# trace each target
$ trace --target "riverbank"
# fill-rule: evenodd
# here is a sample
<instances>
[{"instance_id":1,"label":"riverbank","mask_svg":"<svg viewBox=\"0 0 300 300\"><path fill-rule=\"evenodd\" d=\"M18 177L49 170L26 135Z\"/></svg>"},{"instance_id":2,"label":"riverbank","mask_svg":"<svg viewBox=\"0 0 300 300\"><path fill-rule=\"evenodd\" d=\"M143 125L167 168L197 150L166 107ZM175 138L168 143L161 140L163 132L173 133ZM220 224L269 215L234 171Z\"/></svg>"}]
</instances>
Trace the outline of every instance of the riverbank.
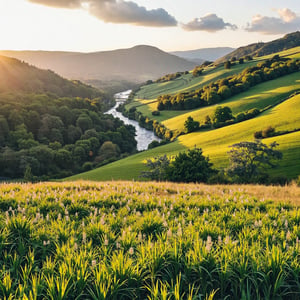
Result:
<instances>
[{"instance_id":1,"label":"riverbank","mask_svg":"<svg viewBox=\"0 0 300 300\"><path fill-rule=\"evenodd\" d=\"M130 90L115 94L116 103L114 107L107 111L106 114L110 114L114 116L115 118L119 118L121 120L127 125L131 125L135 127L136 132L137 150L140 151L148 149L148 146L153 140L160 141L162 140L154 134L153 131L148 130L140 126L138 122L134 120L132 120L126 117L120 112L117 111L117 107L125 102L128 98L131 92L131 90Z\"/></svg>"}]
</instances>

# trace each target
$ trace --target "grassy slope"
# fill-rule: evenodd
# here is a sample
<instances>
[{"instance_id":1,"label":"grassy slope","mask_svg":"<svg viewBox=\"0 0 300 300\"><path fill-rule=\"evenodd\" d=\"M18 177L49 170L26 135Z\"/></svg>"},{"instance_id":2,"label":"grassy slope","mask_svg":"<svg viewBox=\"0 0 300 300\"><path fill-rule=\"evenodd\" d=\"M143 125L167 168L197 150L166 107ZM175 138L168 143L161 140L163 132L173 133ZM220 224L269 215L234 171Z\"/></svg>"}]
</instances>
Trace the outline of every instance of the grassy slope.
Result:
<instances>
[{"instance_id":1,"label":"grassy slope","mask_svg":"<svg viewBox=\"0 0 300 300\"><path fill-rule=\"evenodd\" d=\"M226 166L228 146L239 141L253 140L253 133L270 125L275 127L276 131L291 130L296 128L300 128L300 94L273 108L267 111L256 118L243 122L211 131L203 132L198 132L182 136L180 136L176 142L147 151L142 152L124 159L94 170L71 177L70 180L85 179L91 180L132 179L139 179L139 174L144 168L143 163L148 158L165 154L172 155L187 148L197 146L202 148L205 155L209 155L210 159L218 168ZM280 145L279 149L283 152L284 156L279 169L273 171L274 175L285 174L291 178L297 176L300 172L300 132L293 133L266 139L262 142L269 143L276 140Z\"/></svg>"},{"instance_id":2,"label":"grassy slope","mask_svg":"<svg viewBox=\"0 0 300 300\"><path fill-rule=\"evenodd\" d=\"M181 92L185 92L197 89L213 81L215 81L222 77L240 73L244 68L252 66L256 64L258 60L252 60L254 61L247 62L241 65L237 64L230 69L226 69L222 66L216 67L213 68L209 67L204 70L203 75L198 77L194 77L191 73L184 75L174 80L162 83L155 83L148 85L143 86L137 94L135 98L137 102L142 102L142 100L152 100L156 99L159 95L166 94L175 94Z\"/></svg>"},{"instance_id":3,"label":"grassy slope","mask_svg":"<svg viewBox=\"0 0 300 300\"><path fill-rule=\"evenodd\" d=\"M83 179L98 180L139 179L140 172L145 168L143 163L149 158L165 154L169 155L173 155L190 147L199 146L204 150L204 154L208 155L217 168L226 166L228 146L239 141L253 140L253 133L270 125L276 128L276 131L289 130L300 128L300 96L298 95L272 109L265 112L254 119L237 124L211 131L202 132L198 132L182 136L173 143L140 153L91 171L68 178L72 180ZM238 95L222 103L230 106L235 114L253 107L262 108L267 106L283 98L292 91L300 87L299 73L297 73L275 80L261 84L243 94ZM276 140L280 145L279 148L283 152L284 156L279 169L271 170L274 175L284 174L291 178L300 174L300 132L292 133L263 140L266 144ZM182 121L186 119L187 115L191 115L198 120L202 120L205 115L209 114L214 107L207 107L190 112L184 111L164 111L162 115L156 119L160 121L166 120L165 125L169 127L178 129L183 124ZM287 55L296 58L300 58L300 47L279 53L282 55ZM146 115L151 115L151 105L154 106L154 104L140 106L138 109L142 111ZM151 92L151 87L156 86L154 85L143 87ZM152 93L158 93L160 84ZM139 104L148 102L144 100L140 100ZM167 86L173 82L161 85ZM244 63L243 68L248 65ZM255 60L253 64L258 63ZM174 86L174 94L176 91Z\"/></svg>"},{"instance_id":4,"label":"grassy slope","mask_svg":"<svg viewBox=\"0 0 300 300\"><path fill-rule=\"evenodd\" d=\"M156 110L157 104L155 100L159 95L166 94L174 94L182 92L189 91L199 88L211 82L230 75L239 73L247 67L254 66L260 61L273 57L275 54L257 58L253 61L247 62L241 65L238 64L234 66L229 70L224 69L223 66L212 68L207 68L204 72L202 76L194 78L191 73L183 76L175 80L163 83L156 83L143 86L136 96L134 101L126 106L129 110L130 107L137 106L137 110L141 112L144 115L153 119L152 111ZM171 118L187 113L187 111L162 111L160 115L154 118L158 121L162 122ZM300 47L295 48L277 53L281 56L290 57L295 59L300 58ZM246 93L255 93L255 90L260 88L259 86L253 88ZM277 86L281 79L279 79L274 81L274 85ZM234 100L241 98L241 94L235 97ZM209 113L205 113L202 119ZM242 109L235 112L243 111ZM228 102L231 102L232 97ZM268 84L266 88L269 88ZM249 108L252 108L251 104Z\"/></svg>"},{"instance_id":5,"label":"grassy slope","mask_svg":"<svg viewBox=\"0 0 300 300\"><path fill-rule=\"evenodd\" d=\"M299 72L257 85L246 92L237 95L219 104L228 106L232 109L234 116L240 112L244 112L253 108L262 109L270 105L276 104L276 103L296 90L300 90L300 81L299 79L300 74ZM203 122L206 115L210 115L211 116L216 108L216 106L209 106L191 111L182 111L172 118L171 117L162 122L166 127L172 130L179 129L177 130L184 131L184 123L188 116L192 116L197 121Z\"/></svg>"}]
</instances>

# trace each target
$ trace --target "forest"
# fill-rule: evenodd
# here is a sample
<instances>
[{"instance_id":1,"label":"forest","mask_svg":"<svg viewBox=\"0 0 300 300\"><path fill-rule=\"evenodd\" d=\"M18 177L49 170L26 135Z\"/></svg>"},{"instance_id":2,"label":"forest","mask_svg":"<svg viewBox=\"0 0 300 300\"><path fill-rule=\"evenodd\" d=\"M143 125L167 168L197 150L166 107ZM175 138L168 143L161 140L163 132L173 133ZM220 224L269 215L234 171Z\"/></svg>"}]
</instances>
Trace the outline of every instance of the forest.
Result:
<instances>
[{"instance_id":1,"label":"forest","mask_svg":"<svg viewBox=\"0 0 300 300\"><path fill-rule=\"evenodd\" d=\"M91 169L136 151L135 130L132 126L126 125L121 121L103 113L103 102L101 98L90 99L77 97L66 97L60 98L53 94L16 94L1 94L0 99L1 110L0 119L0 177L9 178L22 178L26 175L26 179L33 180L63 177Z\"/></svg>"}]
</instances>

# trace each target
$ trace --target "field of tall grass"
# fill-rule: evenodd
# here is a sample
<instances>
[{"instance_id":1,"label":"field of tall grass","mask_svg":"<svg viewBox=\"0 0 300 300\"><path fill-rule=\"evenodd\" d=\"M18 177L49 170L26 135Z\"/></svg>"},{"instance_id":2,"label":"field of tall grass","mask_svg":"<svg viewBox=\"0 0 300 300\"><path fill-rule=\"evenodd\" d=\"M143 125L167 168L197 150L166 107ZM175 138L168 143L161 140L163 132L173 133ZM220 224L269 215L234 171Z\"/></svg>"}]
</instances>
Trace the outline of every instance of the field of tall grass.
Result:
<instances>
[{"instance_id":1,"label":"field of tall grass","mask_svg":"<svg viewBox=\"0 0 300 300\"><path fill-rule=\"evenodd\" d=\"M67 183L14 184L0 184L0 299L218 299L300 299L300 188L295 186L277 187L249 186L213 186L190 184L123 182L103 182L95 183L82 181Z\"/></svg>"}]
</instances>

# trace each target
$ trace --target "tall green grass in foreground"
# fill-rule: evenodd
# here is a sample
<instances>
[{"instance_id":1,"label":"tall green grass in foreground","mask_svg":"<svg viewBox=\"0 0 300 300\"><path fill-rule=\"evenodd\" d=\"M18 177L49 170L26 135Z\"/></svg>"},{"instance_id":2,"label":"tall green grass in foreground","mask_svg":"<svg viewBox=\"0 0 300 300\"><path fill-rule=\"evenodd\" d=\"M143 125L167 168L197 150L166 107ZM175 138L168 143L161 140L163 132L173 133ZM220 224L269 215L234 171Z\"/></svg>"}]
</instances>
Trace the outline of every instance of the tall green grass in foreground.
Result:
<instances>
[{"instance_id":1,"label":"tall green grass in foreground","mask_svg":"<svg viewBox=\"0 0 300 300\"><path fill-rule=\"evenodd\" d=\"M226 186L213 186L160 183L111 182L101 183L78 182L74 183L16 184L1 184L0 192L0 299L300 299L300 208L300 188L292 187Z\"/></svg>"}]
</instances>

